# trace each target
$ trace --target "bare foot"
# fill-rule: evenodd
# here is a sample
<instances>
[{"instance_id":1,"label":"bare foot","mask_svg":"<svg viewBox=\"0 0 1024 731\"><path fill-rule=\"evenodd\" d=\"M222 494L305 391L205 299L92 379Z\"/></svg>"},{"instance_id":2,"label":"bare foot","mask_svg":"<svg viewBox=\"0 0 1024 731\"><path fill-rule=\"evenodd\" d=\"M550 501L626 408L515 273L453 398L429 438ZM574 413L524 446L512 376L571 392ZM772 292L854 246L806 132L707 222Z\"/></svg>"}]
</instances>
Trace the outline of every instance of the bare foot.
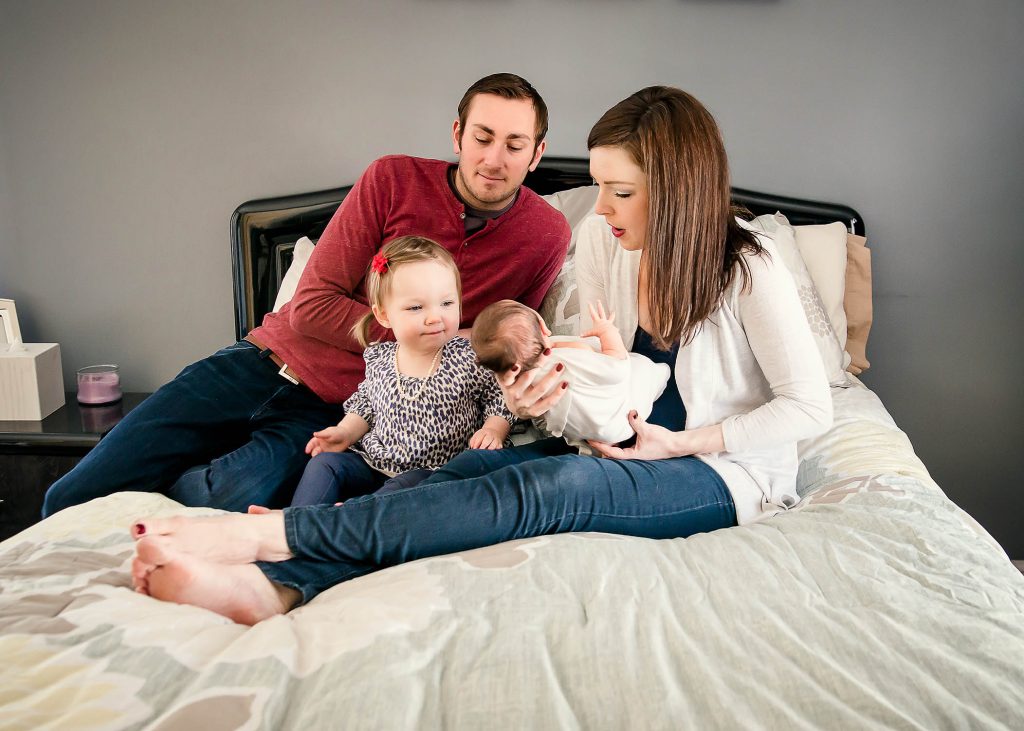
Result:
<instances>
[{"instance_id":1,"label":"bare foot","mask_svg":"<svg viewBox=\"0 0 1024 731\"><path fill-rule=\"evenodd\" d=\"M274 584L254 565L228 565L210 562L178 551L168 545L168 539L160 536L146 536L137 541L132 573L136 590L161 600L196 606L213 611L238 623L251 625L268 618L287 612L299 599L298 592Z\"/></svg>"},{"instance_id":2,"label":"bare foot","mask_svg":"<svg viewBox=\"0 0 1024 731\"><path fill-rule=\"evenodd\" d=\"M207 517L144 518L134 521L131 527L131 534L136 541L149 537L162 537L169 549L215 563L232 564L244 564L259 560L268 561L281 561L292 557L285 536L283 517L280 512L249 515L235 514Z\"/></svg>"},{"instance_id":3,"label":"bare foot","mask_svg":"<svg viewBox=\"0 0 1024 731\"><path fill-rule=\"evenodd\" d=\"M275 513L281 513L284 511L271 509L264 506L256 505L250 505L247 510L247 514L254 515L261 515Z\"/></svg>"}]
</instances>

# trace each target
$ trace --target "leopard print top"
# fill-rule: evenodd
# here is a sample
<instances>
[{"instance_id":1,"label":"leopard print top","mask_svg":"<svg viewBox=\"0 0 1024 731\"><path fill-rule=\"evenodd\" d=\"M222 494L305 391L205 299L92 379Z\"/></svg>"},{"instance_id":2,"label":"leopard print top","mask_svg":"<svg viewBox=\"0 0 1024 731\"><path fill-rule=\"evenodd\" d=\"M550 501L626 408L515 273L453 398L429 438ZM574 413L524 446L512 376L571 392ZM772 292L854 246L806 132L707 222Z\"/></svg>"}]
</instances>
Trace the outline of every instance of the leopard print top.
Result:
<instances>
[{"instance_id":1,"label":"leopard print top","mask_svg":"<svg viewBox=\"0 0 1024 731\"><path fill-rule=\"evenodd\" d=\"M395 363L397 344L393 342L373 343L364 351L365 377L351 397L344 404L345 412L358 414L369 424L370 430L353 448L376 470L392 476L411 469L440 467L467 447L469 438L480 428L487 417L497 415L512 423L515 418L506 407L494 374L479 365L468 340L456 336L443 347L437 370L426 379L397 374ZM415 394L424 388L415 401L399 395L396 378L402 378L402 388L406 394Z\"/></svg>"}]
</instances>

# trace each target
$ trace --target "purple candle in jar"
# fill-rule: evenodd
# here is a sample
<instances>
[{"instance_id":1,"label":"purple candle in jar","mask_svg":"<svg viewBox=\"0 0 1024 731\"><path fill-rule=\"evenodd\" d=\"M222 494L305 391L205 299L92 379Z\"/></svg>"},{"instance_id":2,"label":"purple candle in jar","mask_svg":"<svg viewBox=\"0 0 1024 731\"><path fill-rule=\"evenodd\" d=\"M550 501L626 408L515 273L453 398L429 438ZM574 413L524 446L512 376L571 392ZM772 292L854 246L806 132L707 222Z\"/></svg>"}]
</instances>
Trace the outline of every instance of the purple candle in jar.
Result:
<instances>
[{"instance_id":1,"label":"purple candle in jar","mask_svg":"<svg viewBox=\"0 0 1024 731\"><path fill-rule=\"evenodd\" d=\"M122 398L119 376L118 365L107 364L85 367L77 371L77 382L78 386L77 401L84 405L96 405L116 402Z\"/></svg>"}]
</instances>

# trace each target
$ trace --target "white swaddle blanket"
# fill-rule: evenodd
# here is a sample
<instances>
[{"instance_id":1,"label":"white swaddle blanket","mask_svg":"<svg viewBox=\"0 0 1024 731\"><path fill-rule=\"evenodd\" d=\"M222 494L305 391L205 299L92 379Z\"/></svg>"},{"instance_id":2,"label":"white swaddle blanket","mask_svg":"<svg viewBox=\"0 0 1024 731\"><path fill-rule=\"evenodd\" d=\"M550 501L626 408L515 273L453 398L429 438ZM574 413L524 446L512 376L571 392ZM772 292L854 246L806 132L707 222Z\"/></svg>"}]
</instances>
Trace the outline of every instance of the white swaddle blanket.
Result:
<instances>
[{"instance_id":1,"label":"white swaddle blanket","mask_svg":"<svg viewBox=\"0 0 1024 731\"><path fill-rule=\"evenodd\" d=\"M564 364L569 388L565 396L537 421L540 428L554 436L561 436L570 444L581 446L587 439L615 443L630 438L634 433L627 420L628 412L635 409L643 420L650 415L654 403L664 391L672 369L666 364L659 364L640 354L630 353L626 359L617 359L599 352L599 340L595 337L584 338L565 336L551 337L554 342L576 341L586 343L591 349L555 347L545 367L545 372L560 362Z\"/></svg>"}]
</instances>

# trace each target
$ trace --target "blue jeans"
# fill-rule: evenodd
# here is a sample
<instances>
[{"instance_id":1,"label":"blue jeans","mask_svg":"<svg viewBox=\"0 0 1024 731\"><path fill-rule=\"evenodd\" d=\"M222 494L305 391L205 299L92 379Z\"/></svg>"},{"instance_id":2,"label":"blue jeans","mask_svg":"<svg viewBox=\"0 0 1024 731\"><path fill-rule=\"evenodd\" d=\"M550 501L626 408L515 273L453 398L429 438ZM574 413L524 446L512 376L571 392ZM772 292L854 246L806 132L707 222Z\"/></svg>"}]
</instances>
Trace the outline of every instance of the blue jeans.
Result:
<instances>
[{"instance_id":1,"label":"blue jeans","mask_svg":"<svg viewBox=\"0 0 1024 731\"><path fill-rule=\"evenodd\" d=\"M411 470L391 478L371 468L358 453L350 451L337 452L324 452L312 458L307 464L291 501L291 507L318 505L330 505L374 492L381 493L413 486L432 473L429 469Z\"/></svg>"},{"instance_id":2,"label":"blue jeans","mask_svg":"<svg viewBox=\"0 0 1024 731\"><path fill-rule=\"evenodd\" d=\"M242 512L251 504L286 506L308 459L303 450L313 431L338 422L343 413L340 405L328 405L306 387L294 385L277 374L277 368L267 356L249 342L241 341L189 366L133 410L70 472L51 486L44 499L43 517L94 498L125 490L161 492L188 506L207 506Z\"/></svg>"},{"instance_id":3,"label":"blue jeans","mask_svg":"<svg viewBox=\"0 0 1024 731\"><path fill-rule=\"evenodd\" d=\"M414 488L357 498L338 506L291 508L284 511L286 538L294 558L281 562L260 562L256 564L271 581L300 591L304 602L337 583L386 567L425 557L446 554L531 536L576 531L604 532L651 538L675 538L735 525L735 511L730 492L716 472L695 457L658 460L616 460L568 454L561 440L550 439L513 449L465 451Z\"/></svg>"}]
</instances>

